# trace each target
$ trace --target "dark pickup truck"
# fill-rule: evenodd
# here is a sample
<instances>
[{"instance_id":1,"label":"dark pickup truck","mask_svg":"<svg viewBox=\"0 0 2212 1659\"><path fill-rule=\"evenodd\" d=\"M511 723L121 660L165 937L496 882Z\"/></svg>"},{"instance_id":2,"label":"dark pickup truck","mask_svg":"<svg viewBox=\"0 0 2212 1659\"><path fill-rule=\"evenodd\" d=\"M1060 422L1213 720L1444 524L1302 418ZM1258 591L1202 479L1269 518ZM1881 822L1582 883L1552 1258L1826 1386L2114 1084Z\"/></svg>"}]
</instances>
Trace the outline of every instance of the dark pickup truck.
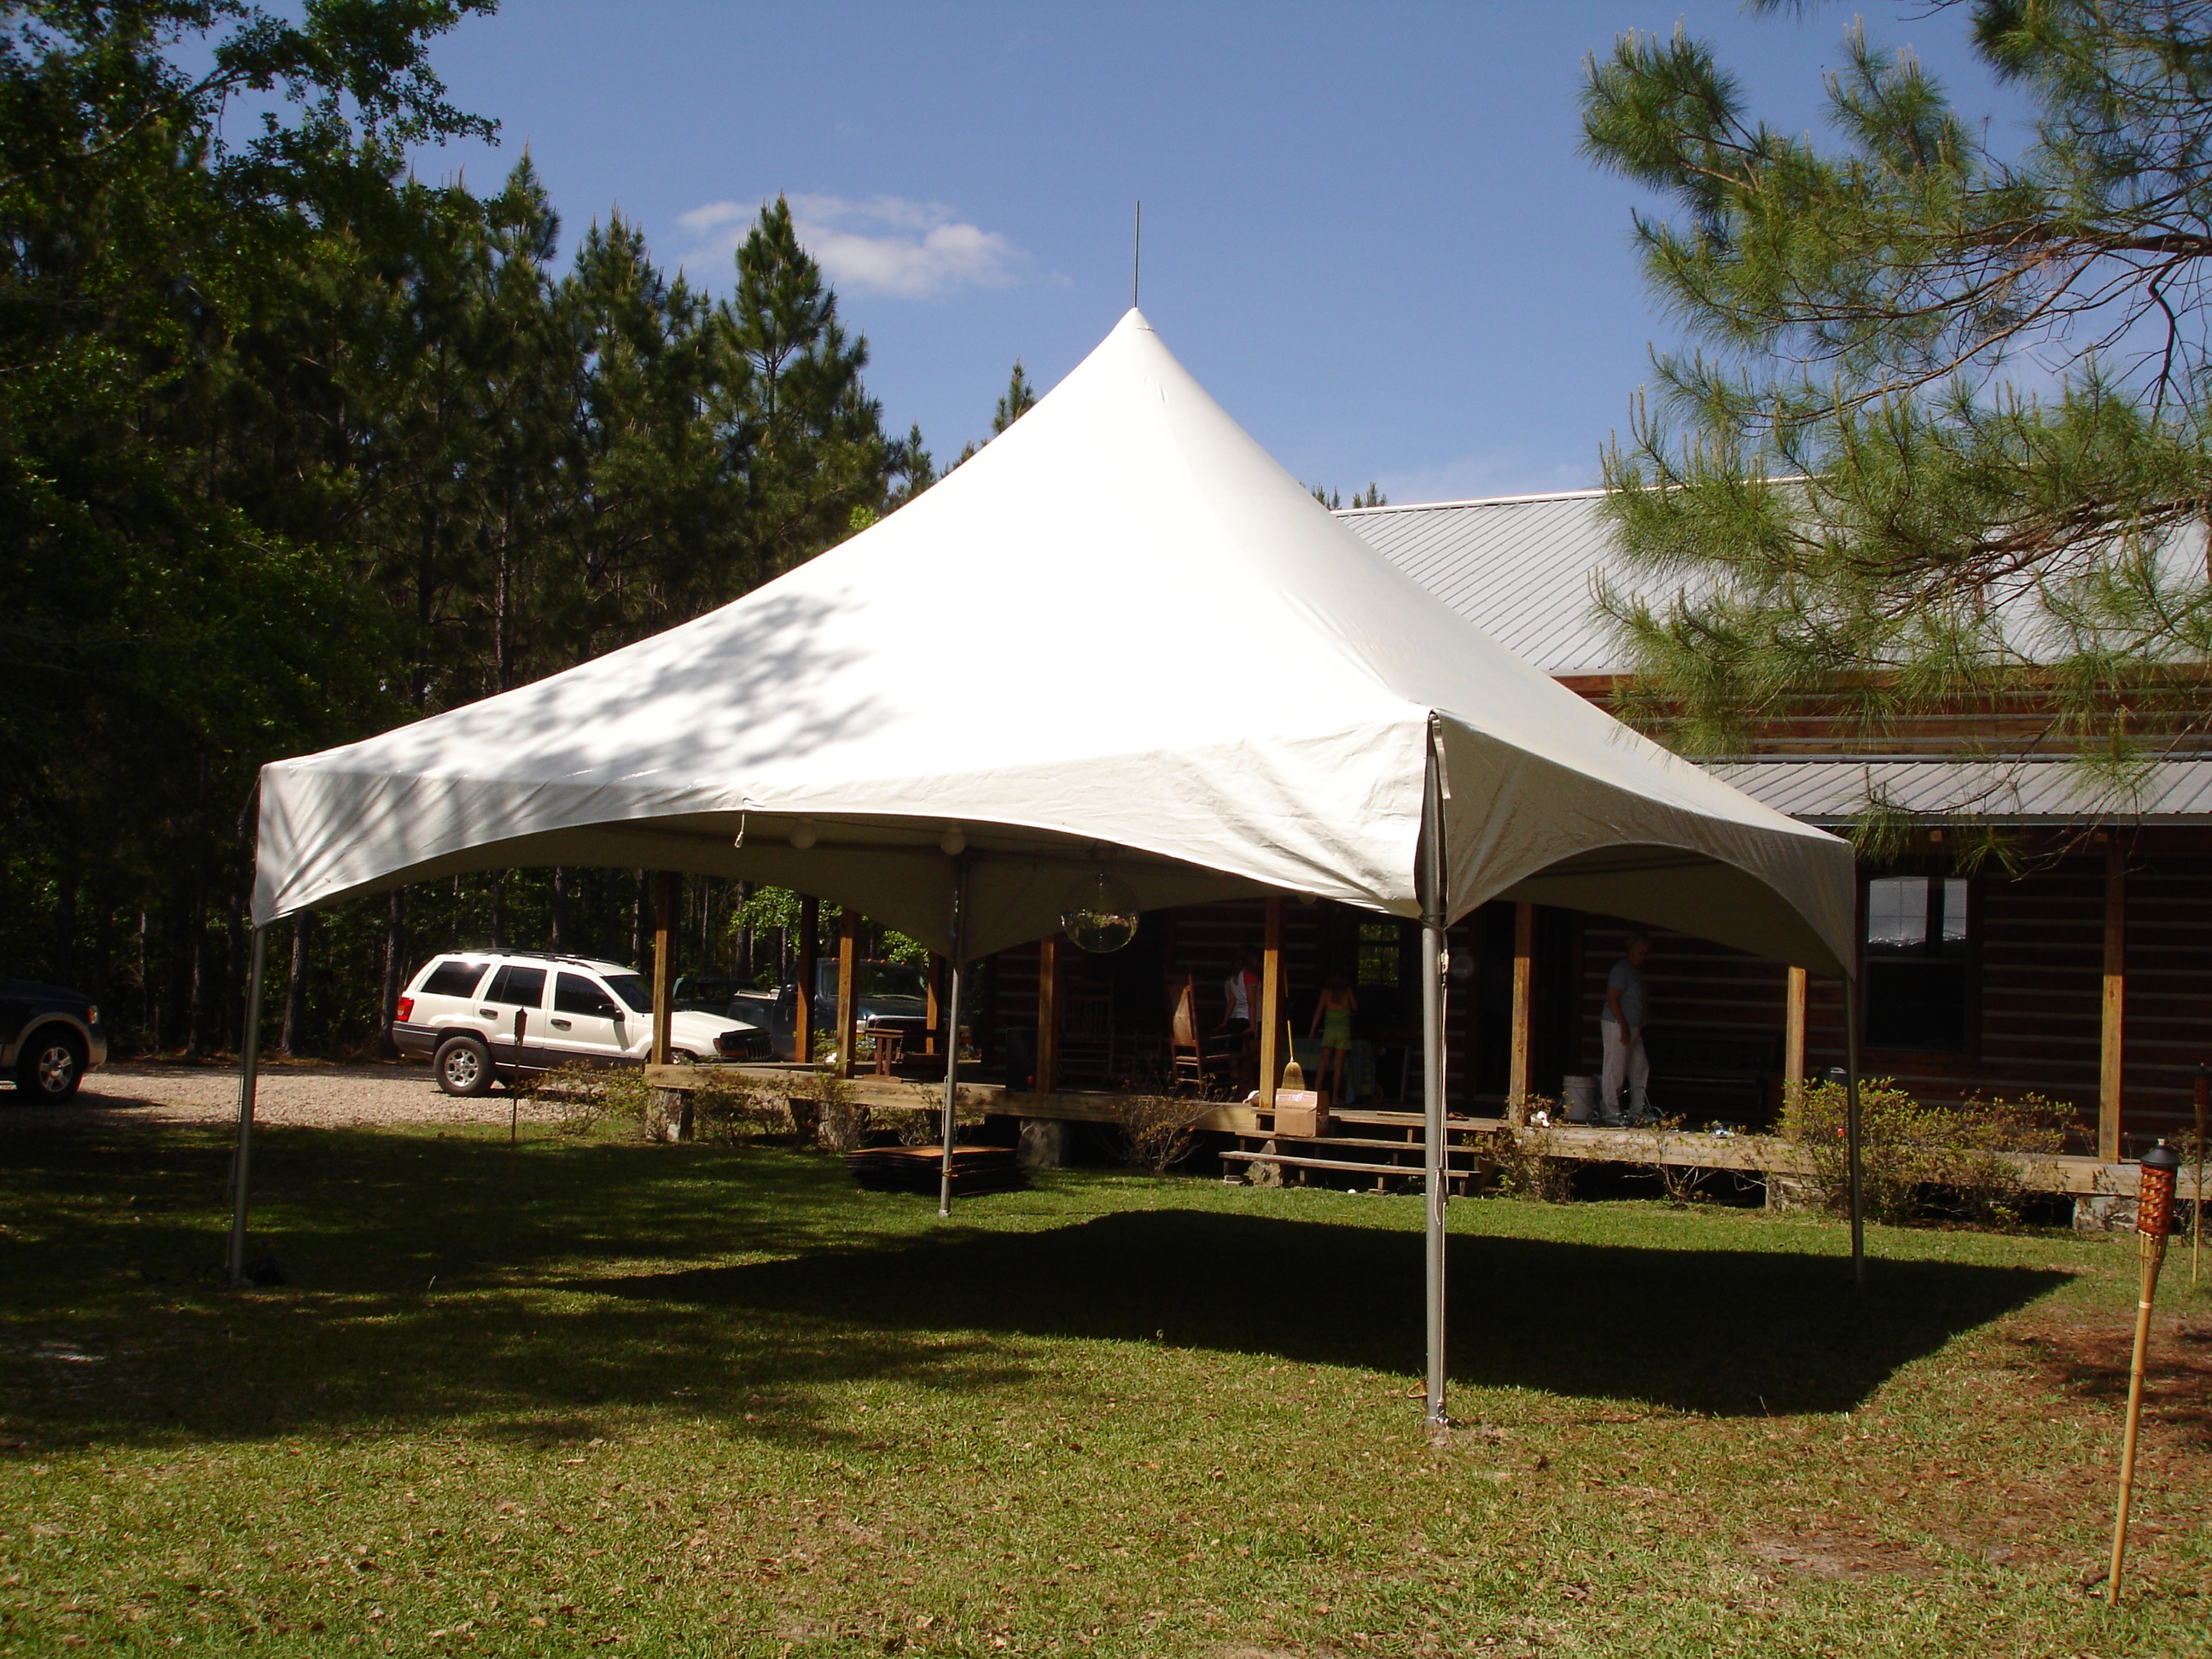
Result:
<instances>
[{"instance_id":1,"label":"dark pickup truck","mask_svg":"<svg viewBox=\"0 0 2212 1659\"><path fill-rule=\"evenodd\" d=\"M57 986L0 980L0 1073L12 1074L17 1082L17 1099L51 1104L67 1100L76 1093L85 1072L106 1064L108 1042L98 1008L89 996Z\"/></svg>"},{"instance_id":2,"label":"dark pickup truck","mask_svg":"<svg viewBox=\"0 0 2212 1659\"><path fill-rule=\"evenodd\" d=\"M866 960L857 963L857 1022L863 1030L896 1030L908 1037L909 1053L919 1052L921 1038L928 1028L928 989L926 972L919 966L880 960ZM777 1058L793 1057L796 1027L796 982L787 982L775 991L735 990L728 1001L714 1011L768 1030ZM839 969L835 958L817 961L811 1023L817 1031L829 1032L836 1024ZM682 1006L684 988L679 983L676 1000Z\"/></svg>"}]
</instances>

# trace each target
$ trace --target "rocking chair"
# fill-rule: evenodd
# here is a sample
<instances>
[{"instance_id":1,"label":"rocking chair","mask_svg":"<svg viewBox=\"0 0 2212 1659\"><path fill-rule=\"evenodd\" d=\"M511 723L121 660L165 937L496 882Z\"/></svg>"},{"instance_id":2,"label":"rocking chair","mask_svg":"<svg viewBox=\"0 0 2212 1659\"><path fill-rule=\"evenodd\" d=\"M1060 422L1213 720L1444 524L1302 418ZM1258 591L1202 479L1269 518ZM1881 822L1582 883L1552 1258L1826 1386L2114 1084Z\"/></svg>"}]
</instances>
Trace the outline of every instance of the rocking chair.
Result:
<instances>
[{"instance_id":1,"label":"rocking chair","mask_svg":"<svg viewBox=\"0 0 2212 1659\"><path fill-rule=\"evenodd\" d=\"M1215 1079L1225 1078L1232 1088L1242 1063L1242 1038L1231 1038L1218 1045L1202 1032L1197 1013L1194 977L1186 973L1176 987L1170 1037L1170 1078L1173 1086L1191 1088L1202 1097L1211 1097Z\"/></svg>"}]
</instances>

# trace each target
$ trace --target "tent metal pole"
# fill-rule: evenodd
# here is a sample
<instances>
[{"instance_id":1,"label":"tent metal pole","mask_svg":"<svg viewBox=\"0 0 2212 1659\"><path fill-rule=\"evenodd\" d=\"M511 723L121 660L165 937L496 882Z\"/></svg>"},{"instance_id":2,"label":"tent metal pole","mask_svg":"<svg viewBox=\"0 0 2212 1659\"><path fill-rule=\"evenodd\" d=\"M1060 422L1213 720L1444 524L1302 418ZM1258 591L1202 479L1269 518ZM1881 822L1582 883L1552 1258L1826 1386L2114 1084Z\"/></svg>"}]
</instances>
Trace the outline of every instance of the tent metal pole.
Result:
<instances>
[{"instance_id":1,"label":"tent metal pole","mask_svg":"<svg viewBox=\"0 0 2212 1659\"><path fill-rule=\"evenodd\" d=\"M951 1217L957 1112L960 1021L962 1018L966 944L966 891L968 871L966 860L956 859L952 891L952 947L948 962L948 995L944 1018L942 1042L946 1066L942 1108L939 1218Z\"/></svg>"},{"instance_id":2,"label":"tent metal pole","mask_svg":"<svg viewBox=\"0 0 2212 1659\"><path fill-rule=\"evenodd\" d=\"M1444 1437L1450 1426L1446 1407L1446 1121L1443 1033L1444 1018L1445 927L1443 831L1435 741L1432 734L1425 765L1419 877L1423 957L1423 1060L1425 1216L1426 1400L1425 1426L1432 1440Z\"/></svg>"},{"instance_id":3,"label":"tent metal pole","mask_svg":"<svg viewBox=\"0 0 2212 1659\"><path fill-rule=\"evenodd\" d=\"M267 927L253 929L250 954L248 996L242 1044L240 1089L233 1176L233 1215L226 1264L226 1281L234 1286L244 1282L250 1164L267 948Z\"/></svg>"},{"instance_id":4,"label":"tent metal pole","mask_svg":"<svg viewBox=\"0 0 2212 1659\"><path fill-rule=\"evenodd\" d=\"M1862 1110L1859 1029L1856 981L1855 976L1845 975L1844 987L1846 1073L1846 1132L1848 1165L1848 1189L1853 1283L1863 1286L1866 1280L1864 1228Z\"/></svg>"}]
</instances>

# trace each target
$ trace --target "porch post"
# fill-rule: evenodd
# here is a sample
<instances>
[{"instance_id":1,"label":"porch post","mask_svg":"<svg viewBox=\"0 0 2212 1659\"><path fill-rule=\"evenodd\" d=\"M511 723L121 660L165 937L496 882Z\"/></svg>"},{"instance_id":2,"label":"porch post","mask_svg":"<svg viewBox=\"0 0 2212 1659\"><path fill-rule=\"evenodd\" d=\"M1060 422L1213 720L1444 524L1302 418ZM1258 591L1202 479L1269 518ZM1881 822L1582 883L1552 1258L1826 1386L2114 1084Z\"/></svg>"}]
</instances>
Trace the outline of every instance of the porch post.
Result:
<instances>
[{"instance_id":1,"label":"porch post","mask_svg":"<svg viewBox=\"0 0 2212 1659\"><path fill-rule=\"evenodd\" d=\"M1280 894L1270 894L1266 900L1266 917L1259 1016L1259 1103L1261 1109L1273 1109L1284 1060L1280 1039L1284 1028L1282 957L1284 899Z\"/></svg>"},{"instance_id":2,"label":"porch post","mask_svg":"<svg viewBox=\"0 0 2212 1659\"><path fill-rule=\"evenodd\" d=\"M928 957L926 973L926 1030L922 1052L926 1054L935 1054L941 1009L940 983L943 969L943 957L933 952Z\"/></svg>"},{"instance_id":3,"label":"porch post","mask_svg":"<svg viewBox=\"0 0 2212 1659\"><path fill-rule=\"evenodd\" d=\"M242 1045L240 1089L233 1182L234 1209L226 1267L226 1281L234 1286L243 1282L249 1190L249 1172L266 960L267 928L265 925L253 928L250 955L248 994Z\"/></svg>"},{"instance_id":4,"label":"porch post","mask_svg":"<svg viewBox=\"0 0 2212 1659\"><path fill-rule=\"evenodd\" d=\"M1056 933L1041 939L1039 945L1036 1091L1048 1094L1056 1090L1059 1027L1058 1002L1058 946L1060 936Z\"/></svg>"},{"instance_id":5,"label":"porch post","mask_svg":"<svg viewBox=\"0 0 2212 1659\"><path fill-rule=\"evenodd\" d=\"M836 1009L837 1055L835 1075L848 1079L854 1074L854 1054L857 1033L857 948L860 914L848 907L841 910L838 957L839 981Z\"/></svg>"},{"instance_id":6,"label":"porch post","mask_svg":"<svg viewBox=\"0 0 2212 1659\"><path fill-rule=\"evenodd\" d=\"M2124 1060L2126 926L2127 852L2116 833L2107 849L2104 892L2104 960L2102 982L2098 1152L2100 1161L2116 1164L2121 1157L2122 1094Z\"/></svg>"},{"instance_id":7,"label":"porch post","mask_svg":"<svg viewBox=\"0 0 2212 1659\"><path fill-rule=\"evenodd\" d=\"M1533 1039L1533 963L1534 904L1519 902L1515 907L1515 924L1508 1101L1508 1121L1516 1127L1525 1124L1530 1091Z\"/></svg>"},{"instance_id":8,"label":"porch post","mask_svg":"<svg viewBox=\"0 0 2212 1659\"><path fill-rule=\"evenodd\" d=\"M966 893L968 870L965 860L955 857L952 893L952 948L949 960L949 983L943 1042L945 1066L941 1127L940 1218L950 1218L957 1100L957 1073L966 945Z\"/></svg>"},{"instance_id":9,"label":"porch post","mask_svg":"<svg viewBox=\"0 0 2212 1659\"><path fill-rule=\"evenodd\" d=\"M1431 1439L1441 1439L1449 1428L1446 1406L1446 1096L1444 1071L1445 873L1444 836L1433 726L1425 773L1423 826L1418 884L1421 905L1426 1324L1425 1427Z\"/></svg>"},{"instance_id":10,"label":"porch post","mask_svg":"<svg viewBox=\"0 0 2212 1659\"><path fill-rule=\"evenodd\" d=\"M813 1030L815 987L817 966L818 901L811 896L802 896L794 1014L793 1061L806 1064L813 1060Z\"/></svg>"},{"instance_id":11,"label":"porch post","mask_svg":"<svg viewBox=\"0 0 2212 1659\"><path fill-rule=\"evenodd\" d=\"M669 1063L670 1036L672 1017L673 956L674 925L679 901L680 877L676 872L657 872L655 889L654 955L652 981L653 1003L651 1061L657 1066Z\"/></svg>"},{"instance_id":12,"label":"porch post","mask_svg":"<svg viewBox=\"0 0 2212 1659\"><path fill-rule=\"evenodd\" d=\"M1798 1101L1806 1076L1807 1030L1808 1000L1808 973L1803 967L1790 966L1786 969L1784 1048L1784 1103L1786 1108Z\"/></svg>"}]
</instances>

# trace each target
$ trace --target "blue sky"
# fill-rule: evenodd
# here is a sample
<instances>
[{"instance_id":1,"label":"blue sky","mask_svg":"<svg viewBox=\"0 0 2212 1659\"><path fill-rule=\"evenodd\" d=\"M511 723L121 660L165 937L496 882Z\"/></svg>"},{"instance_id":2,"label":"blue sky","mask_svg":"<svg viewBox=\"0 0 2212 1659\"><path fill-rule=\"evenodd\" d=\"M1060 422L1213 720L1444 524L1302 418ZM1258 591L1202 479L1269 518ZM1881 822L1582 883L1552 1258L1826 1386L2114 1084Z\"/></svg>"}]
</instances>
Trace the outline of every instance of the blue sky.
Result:
<instances>
[{"instance_id":1,"label":"blue sky","mask_svg":"<svg viewBox=\"0 0 2212 1659\"><path fill-rule=\"evenodd\" d=\"M1578 157L1575 103L1582 58L1628 28L1690 30L1717 41L1766 117L1801 128L1816 120L1821 70L1835 63L1850 9L1824 8L1809 20L1747 18L1733 3L992 5L678 3L677 0L514 0L441 40L436 58L459 104L502 122L501 143L425 155L420 170L488 189L527 145L564 216L564 247L613 204L644 228L659 260L725 292L733 243L763 199L787 192L873 357L868 381L896 430L917 422L940 464L982 435L1015 356L1046 386L1079 361L1128 304L1131 203L1144 200L1143 306L1168 344L1288 470L1350 493L1375 479L1395 501L1572 489L1595 483L1599 447L1624 418L1651 343L1673 335L1644 295L1627 239L1635 191ZM2009 109L1966 51L1962 15L1912 5L1864 9L1873 40L1917 47L1971 111Z\"/></svg>"}]
</instances>

